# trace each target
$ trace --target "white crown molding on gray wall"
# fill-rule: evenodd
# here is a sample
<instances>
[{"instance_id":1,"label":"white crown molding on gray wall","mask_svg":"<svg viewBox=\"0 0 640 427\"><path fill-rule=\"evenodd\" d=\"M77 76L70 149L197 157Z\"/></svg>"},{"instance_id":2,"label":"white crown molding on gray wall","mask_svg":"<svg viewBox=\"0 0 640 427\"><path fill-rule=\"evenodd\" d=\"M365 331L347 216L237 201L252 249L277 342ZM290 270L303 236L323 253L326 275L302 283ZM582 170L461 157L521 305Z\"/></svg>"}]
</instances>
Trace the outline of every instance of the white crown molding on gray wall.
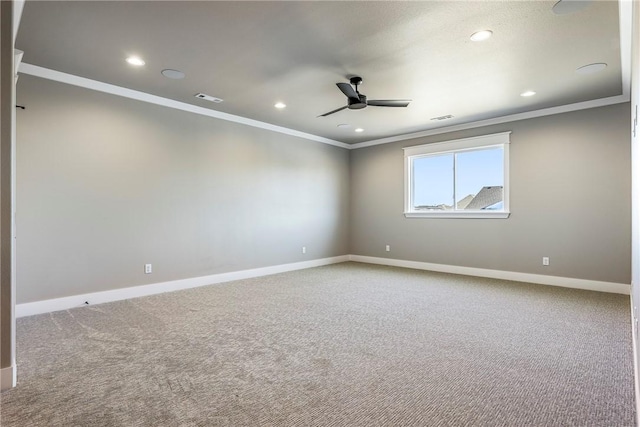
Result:
<instances>
[{"instance_id":1,"label":"white crown molding on gray wall","mask_svg":"<svg viewBox=\"0 0 640 427\"><path fill-rule=\"evenodd\" d=\"M115 95L140 101L163 106L197 114L290 135L351 150L406 140L470 129L528 119L628 102L630 98L629 93L611 97L526 112L478 121L385 138L353 144L348 144L319 136L239 116L213 110L126 88L97 81L22 62L19 67L19 72L25 74Z\"/></svg>"},{"instance_id":2,"label":"white crown molding on gray wall","mask_svg":"<svg viewBox=\"0 0 640 427\"><path fill-rule=\"evenodd\" d=\"M600 107L627 102L630 100L630 96L625 94L616 96L560 106L531 111L500 117L456 125L424 131L368 141L351 145L350 149L356 149L406 140L470 129L522 120L587 109Z\"/></svg>"},{"instance_id":3,"label":"white crown molding on gray wall","mask_svg":"<svg viewBox=\"0 0 640 427\"><path fill-rule=\"evenodd\" d=\"M239 116L205 108L126 88L53 70L22 62L18 72L55 81L89 89L136 100L219 119L276 132L343 148L351 148L348 144L319 136Z\"/></svg>"}]
</instances>

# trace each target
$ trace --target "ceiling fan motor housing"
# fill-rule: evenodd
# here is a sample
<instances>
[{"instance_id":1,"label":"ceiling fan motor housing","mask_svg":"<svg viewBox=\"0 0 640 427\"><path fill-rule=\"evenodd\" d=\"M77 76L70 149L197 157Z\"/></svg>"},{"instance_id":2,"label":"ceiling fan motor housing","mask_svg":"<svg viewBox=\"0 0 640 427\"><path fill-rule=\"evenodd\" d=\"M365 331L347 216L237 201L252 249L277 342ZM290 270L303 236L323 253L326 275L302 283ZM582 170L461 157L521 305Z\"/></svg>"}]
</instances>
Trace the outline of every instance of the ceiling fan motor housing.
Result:
<instances>
[{"instance_id":1,"label":"ceiling fan motor housing","mask_svg":"<svg viewBox=\"0 0 640 427\"><path fill-rule=\"evenodd\" d=\"M359 100L356 100L352 98L348 98L348 108L351 109L361 109L366 107L367 105L367 98L364 94L359 94Z\"/></svg>"}]
</instances>

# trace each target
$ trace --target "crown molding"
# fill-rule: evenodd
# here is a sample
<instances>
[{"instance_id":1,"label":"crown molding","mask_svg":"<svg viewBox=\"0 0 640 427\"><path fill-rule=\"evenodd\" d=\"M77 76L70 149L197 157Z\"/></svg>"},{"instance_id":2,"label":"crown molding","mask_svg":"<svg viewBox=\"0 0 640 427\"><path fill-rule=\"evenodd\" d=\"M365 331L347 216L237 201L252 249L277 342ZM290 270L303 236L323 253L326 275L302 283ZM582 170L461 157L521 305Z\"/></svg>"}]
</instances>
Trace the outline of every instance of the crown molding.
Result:
<instances>
[{"instance_id":1,"label":"crown molding","mask_svg":"<svg viewBox=\"0 0 640 427\"><path fill-rule=\"evenodd\" d=\"M50 69L22 62L17 70L21 73L106 93L188 112L258 128L289 135L342 148L350 149L349 145L342 142L268 123L210 109L181 102L143 92L130 89Z\"/></svg>"},{"instance_id":2,"label":"crown molding","mask_svg":"<svg viewBox=\"0 0 640 427\"><path fill-rule=\"evenodd\" d=\"M611 105L621 103L628 102L630 99L629 95L619 95L616 96L554 107L531 111L483 120L466 123L418 132L362 142L350 145L350 149L356 149L406 140L470 129L493 125L557 114Z\"/></svg>"}]
</instances>

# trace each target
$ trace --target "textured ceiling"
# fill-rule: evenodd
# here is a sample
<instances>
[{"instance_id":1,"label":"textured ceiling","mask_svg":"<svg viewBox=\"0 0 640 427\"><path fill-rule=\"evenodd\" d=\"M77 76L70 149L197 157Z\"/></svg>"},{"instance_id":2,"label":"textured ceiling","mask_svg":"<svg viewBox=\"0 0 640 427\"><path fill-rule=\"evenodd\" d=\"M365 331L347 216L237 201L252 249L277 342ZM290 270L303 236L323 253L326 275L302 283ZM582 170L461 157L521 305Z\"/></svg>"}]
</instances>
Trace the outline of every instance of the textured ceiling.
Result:
<instances>
[{"instance_id":1,"label":"textured ceiling","mask_svg":"<svg viewBox=\"0 0 640 427\"><path fill-rule=\"evenodd\" d=\"M353 143L622 94L618 7L616 1L593 1L586 9L570 15L554 15L551 1L350 2L196 2L182 1L36 2L27 0L15 46L25 52L23 62L338 140ZM413 99L408 108L367 107L363 110L344 110L326 118L316 117L347 103L334 83L346 81L349 75L361 75L365 80L359 90L371 99ZM574 72L577 67L596 62L609 64L600 74L581 75ZM468 36L481 29L491 29L495 35L485 42L471 42ZM167 67L186 72L184 80L169 80L159 73ZM123 60L132 53L144 58L147 65L136 70ZM213 104L193 97L198 91L225 99L223 103ZM538 95L524 99L519 93L531 88ZM429 119L450 114L455 117L443 123ZM280 111L272 107L276 101L284 101L289 107ZM336 128L339 123L349 123L353 128ZM355 126L366 129L362 134L353 133Z\"/></svg>"}]
</instances>

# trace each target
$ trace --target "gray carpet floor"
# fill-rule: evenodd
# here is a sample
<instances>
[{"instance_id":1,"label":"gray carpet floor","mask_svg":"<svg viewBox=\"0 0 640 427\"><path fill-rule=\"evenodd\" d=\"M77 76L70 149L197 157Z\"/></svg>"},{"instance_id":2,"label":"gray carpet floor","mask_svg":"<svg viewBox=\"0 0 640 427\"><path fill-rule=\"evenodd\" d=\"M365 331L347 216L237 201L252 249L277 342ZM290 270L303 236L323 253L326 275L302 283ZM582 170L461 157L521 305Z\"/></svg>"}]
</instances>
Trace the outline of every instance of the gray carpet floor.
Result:
<instances>
[{"instance_id":1,"label":"gray carpet floor","mask_svg":"<svg viewBox=\"0 0 640 427\"><path fill-rule=\"evenodd\" d=\"M18 387L1 395L1 426L527 426L631 426L635 423L631 331L628 296L353 263L340 264L18 319Z\"/></svg>"}]
</instances>

